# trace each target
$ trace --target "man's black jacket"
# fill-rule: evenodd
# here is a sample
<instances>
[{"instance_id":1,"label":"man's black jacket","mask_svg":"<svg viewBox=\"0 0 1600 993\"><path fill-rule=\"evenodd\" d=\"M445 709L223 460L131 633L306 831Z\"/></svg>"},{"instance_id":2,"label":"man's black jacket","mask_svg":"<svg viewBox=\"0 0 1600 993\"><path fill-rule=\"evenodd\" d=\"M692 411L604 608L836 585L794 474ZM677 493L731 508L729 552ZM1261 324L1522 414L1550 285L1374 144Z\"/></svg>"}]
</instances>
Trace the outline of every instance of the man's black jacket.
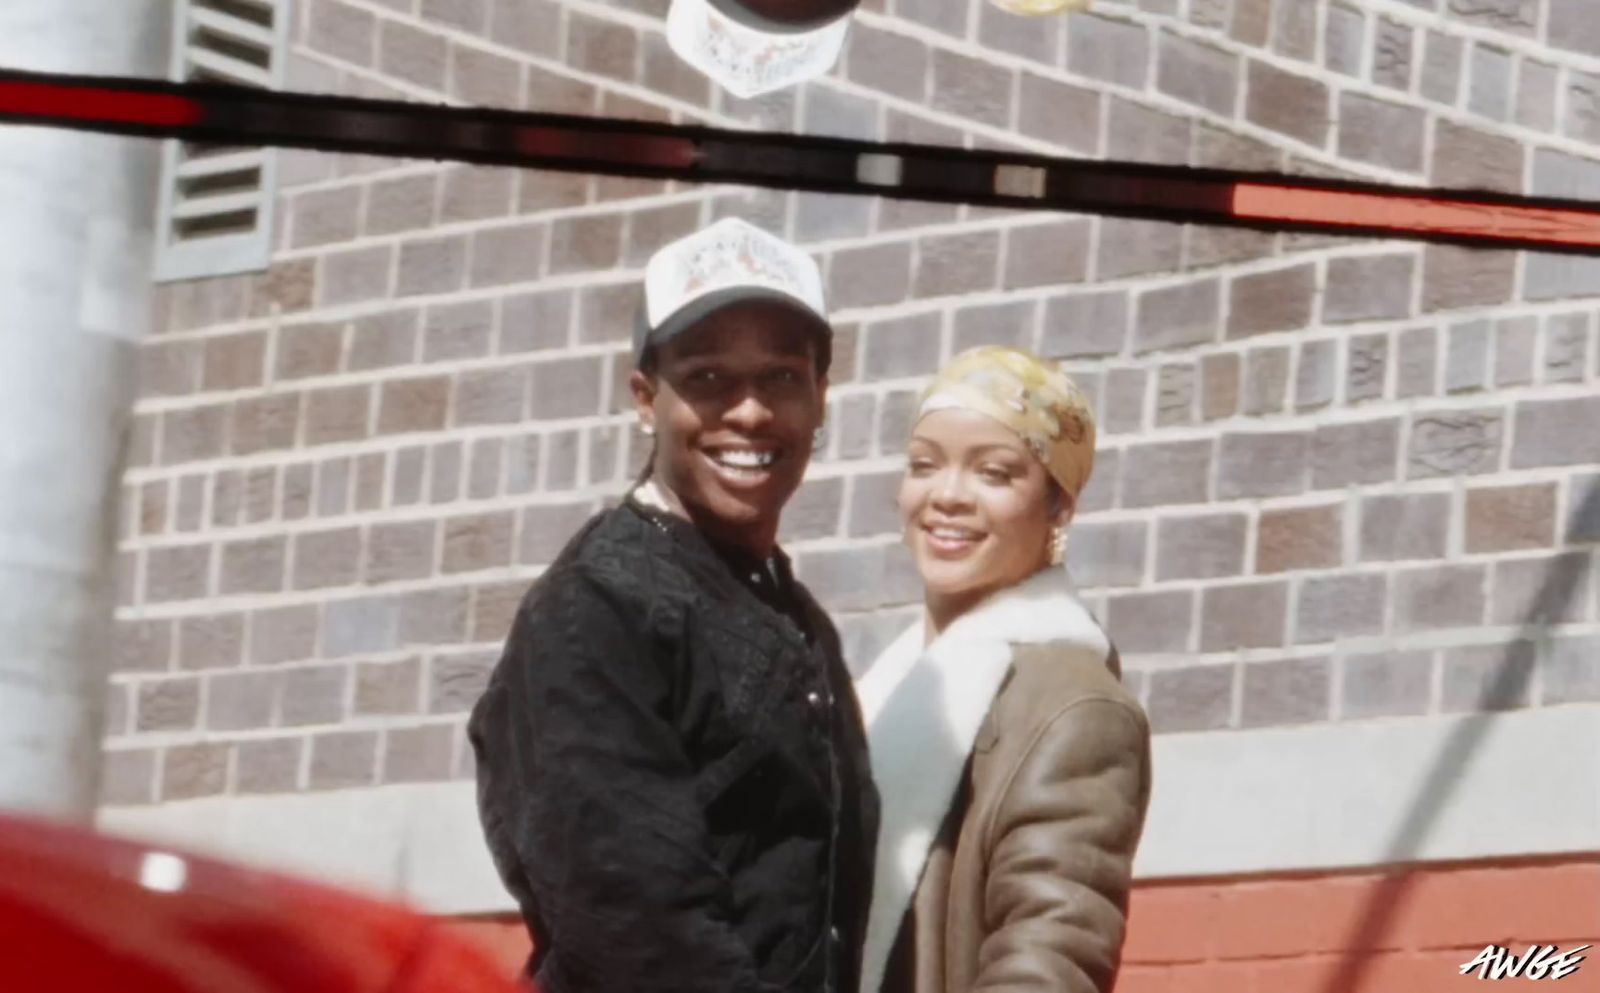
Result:
<instances>
[{"instance_id":1,"label":"man's black jacket","mask_svg":"<svg viewBox=\"0 0 1600 993\"><path fill-rule=\"evenodd\" d=\"M855 993L872 878L878 812L860 716L834 627L777 555L772 565L713 544L691 523L629 502L592 518L525 596L503 655L468 726L478 765L480 811L490 850L529 927L536 948L529 970L545 993Z\"/></svg>"}]
</instances>

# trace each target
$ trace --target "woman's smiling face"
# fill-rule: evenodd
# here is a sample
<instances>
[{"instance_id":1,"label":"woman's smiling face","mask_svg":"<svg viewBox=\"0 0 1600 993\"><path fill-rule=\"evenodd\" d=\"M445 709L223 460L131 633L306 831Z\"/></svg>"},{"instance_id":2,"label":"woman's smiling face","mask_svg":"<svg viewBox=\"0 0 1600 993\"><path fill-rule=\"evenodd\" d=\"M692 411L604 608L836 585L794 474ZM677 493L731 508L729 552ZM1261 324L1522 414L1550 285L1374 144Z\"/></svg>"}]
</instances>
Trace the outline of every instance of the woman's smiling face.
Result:
<instances>
[{"instance_id":1,"label":"woman's smiling face","mask_svg":"<svg viewBox=\"0 0 1600 993\"><path fill-rule=\"evenodd\" d=\"M909 444L907 468L900 488L898 502L907 541L930 597L972 604L995 591L1019 583L1048 563L1052 530L1070 516L1071 507L1042 464L1030 452L1020 437L1004 425L976 411L954 408L934 411L919 419Z\"/></svg>"}]
</instances>

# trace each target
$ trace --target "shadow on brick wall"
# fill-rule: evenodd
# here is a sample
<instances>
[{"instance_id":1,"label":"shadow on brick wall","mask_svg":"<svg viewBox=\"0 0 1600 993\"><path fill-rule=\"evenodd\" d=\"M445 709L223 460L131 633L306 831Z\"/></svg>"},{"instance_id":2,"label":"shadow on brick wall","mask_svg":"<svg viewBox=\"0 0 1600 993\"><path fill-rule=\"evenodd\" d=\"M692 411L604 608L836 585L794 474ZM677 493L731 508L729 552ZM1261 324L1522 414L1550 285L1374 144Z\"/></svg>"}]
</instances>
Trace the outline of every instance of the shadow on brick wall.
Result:
<instances>
[{"instance_id":1,"label":"shadow on brick wall","mask_svg":"<svg viewBox=\"0 0 1600 993\"><path fill-rule=\"evenodd\" d=\"M1465 719L1450 737L1388 848L1385 864L1402 865L1414 861L1447 799L1473 761L1495 719L1491 712ZM1526 650L1545 629L1545 619L1563 616L1580 590L1584 569L1561 568L1558 561L1546 574L1516 636L1506 646L1481 700L1484 711L1502 710L1525 698L1535 668ZM1417 877L1415 873L1397 873L1384 878L1358 917L1361 923L1342 947L1346 949L1344 960L1323 987L1321 993L1342 993L1359 988L1372 961L1371 951L1378 947L1404 904ZM1592 486L1568 520L1589 521L1600 517L1600 486Z\"/></svg>"}]
</instances>

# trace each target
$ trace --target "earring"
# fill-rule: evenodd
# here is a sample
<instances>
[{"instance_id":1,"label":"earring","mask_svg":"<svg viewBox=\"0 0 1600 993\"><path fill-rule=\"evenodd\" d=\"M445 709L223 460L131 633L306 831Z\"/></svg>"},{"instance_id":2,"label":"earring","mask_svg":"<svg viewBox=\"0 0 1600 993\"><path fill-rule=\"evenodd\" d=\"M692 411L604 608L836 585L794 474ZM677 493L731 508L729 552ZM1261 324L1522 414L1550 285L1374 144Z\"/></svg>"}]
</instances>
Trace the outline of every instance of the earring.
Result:
<instances>
[{"instance_id":1,"label":"earring","mask_svg":"<svg viewBox=\"0 0 1600 993\"><path fill-rule=\"evenodd\" d=\"M1058 525L1053 529L1050 543L1049 558L1051 566L1061 566L1065 560L1069 538L1067 525Z\"/></svg>"},{"instance_id":2,"label":"earring","mask_svg":"<svg viewBox=\"0 0 1600 993\"><path fill-rule=\"evenodd\" d=\"M817 428L814 432L813 439L813 452L819 451L826 445L827 439L827 426L825 423Z\"/></svg>"},{"instance_id":3,"label":"earring","mask_svg":"<svg viewBox=\"0 0 1600 993\"><path fill-rule=\"evenodd\" d=\"M655 433L655 428L653 424L646 423L640 425L640 430L643 435L647 437L653 437Z\"/></svg>"}]
</instances>

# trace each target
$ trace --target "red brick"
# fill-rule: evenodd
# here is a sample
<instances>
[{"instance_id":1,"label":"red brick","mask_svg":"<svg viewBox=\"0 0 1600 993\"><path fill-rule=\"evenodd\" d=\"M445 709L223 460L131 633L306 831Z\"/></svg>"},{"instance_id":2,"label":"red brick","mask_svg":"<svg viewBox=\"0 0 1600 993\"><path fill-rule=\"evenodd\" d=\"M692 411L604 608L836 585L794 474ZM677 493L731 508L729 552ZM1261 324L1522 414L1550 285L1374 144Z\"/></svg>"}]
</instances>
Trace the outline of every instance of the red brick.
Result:
<instances>
[{"instance_id":1,"label":"red brick","mask_svg":"<svg viewBox=\"0 0 1600 993\"><path fill-rule=\"evenodd\" d=\"M1465 548L1468 553L1517 551L1550 547L1555 540L1556 483L1487 487L1469 490L1465 499Z\"/></svg>"},{"instance_id":2,"label":"red brick","mask_svg":"<svg viewBox=\"0 0 1600 993\"><path fill-rule=\"evenodd\" d=\"M1343 557L1343 503L1323 506L1262 511L1258 532L1256 572L1264 574L1296 570L1331 568L1341 564Z\"/></svg>"},{"instance_id":3,"label":"red brick","mask_svg":"<svg viewBox=\"0 0 1600 993\"><path fill-rule=\"evenodd\" d=\"M224 391L245 389L261 385L263 380L266 339L265 332L254 331L207 338L204 345L202 390L211 391Z\"/></svg>"}]
</instances>

